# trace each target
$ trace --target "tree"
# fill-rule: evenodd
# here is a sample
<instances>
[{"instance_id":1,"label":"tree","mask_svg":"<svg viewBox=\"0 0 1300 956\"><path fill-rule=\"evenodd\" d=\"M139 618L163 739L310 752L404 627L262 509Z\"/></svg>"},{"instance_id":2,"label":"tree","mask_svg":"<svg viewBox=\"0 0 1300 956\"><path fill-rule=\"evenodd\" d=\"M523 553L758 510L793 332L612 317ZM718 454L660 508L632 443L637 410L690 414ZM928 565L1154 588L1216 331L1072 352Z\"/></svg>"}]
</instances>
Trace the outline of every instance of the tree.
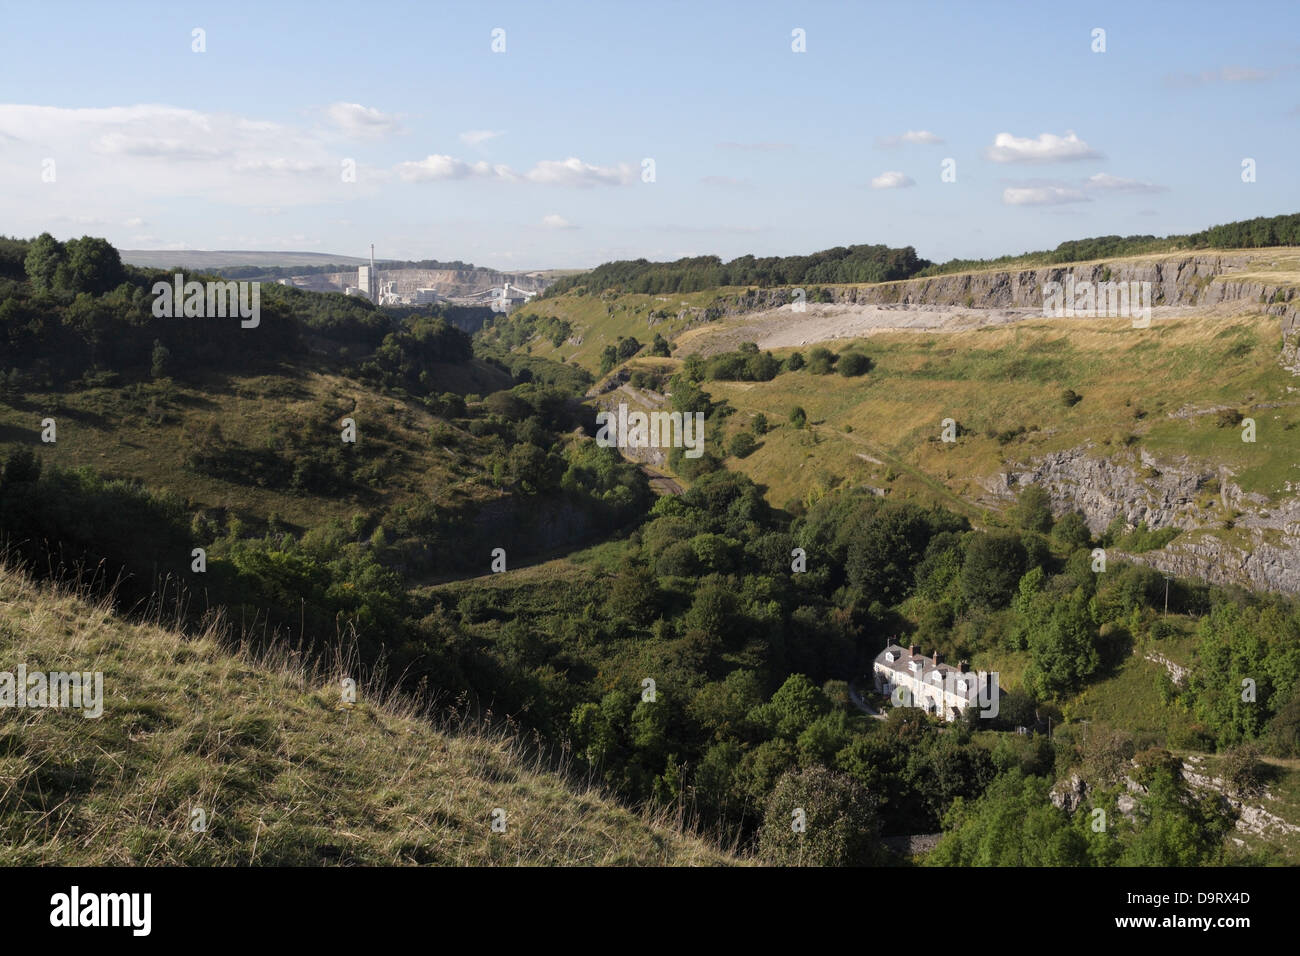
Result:
<instances>
[{"instance_id":1,"label":"tree","mask_svg":"<svg viewBox=\"0 0 1300 956\"><path fill-rule=\"evenodd\" d=\"M124 272L118 251L103 238L84 236L80 239L69 241L65 246L68 286L75 292L86 292L96 295L102 294L117 286L124 279Z\"/></svg>"},{"instance_id":2,"label":"tree","mask_svg":"<svg viewBox=\"0 0 1300 956\"><path fill-rule=\"evenodd\" d=\"M772 696L769 702L754 709L749 717L753 722L768 729L774 736L795 740L814 720L830 711L830 703L822 691L803 674L792 674Z\"/></svg>"},{"instance_id":3,"label":"tree","mask_svg":"<svg viewBox=\"0 0 1300 956\"><path fill-rule=\"evenodd\" d=\"M1289 698L1273 718L1268 727L1270 748L1273 754L1283 757L1300 756L1300 687L1291 692Z\"/></svg>"},{"instance_id":4,"label":"tree","mask_svg":"<svg viewBox=\"0 0 1300 956\"><path fill-rule=\"evenodd\" d=\"M1023 488L1012 511L1012 518L1019 529L1045 534L1051 530L1053 522L1050 495L1042 486L1030 484Z\"/></svg>"},{"instance_id":5,"label":"tree","mask_svg":"<svg viewBox=\"0 0 1300 956\"><path fill-rule=\"evenodd\" d=\"M791 411L789 417L789 421L797 428L801 429L805 427L807 420L806 413L803 408L799 406L795 406Z\"/></svg>"},{"instance_id":6,"label":"tree","mask_svg":"<svg viewBox=\"0 0 1300 956\"><path fill-rule=\"evenodd\" d=\"M24 262L25 271L32 286L39 291L51 291L55 289L59 271L66 261L65 247L46 231L32 241Z\"/></svg>"},{"instance_id":7,"label":"tree","mask_svg":"<svg viewBox=\"0 0 1300 956\"><path fill-rule=\"evenodd\" d=\"M528 403L511 391L500 391L491 394L485 398L483 403L485 410L491 414L511 421L520 421L527 417L532 410Z\"/></svg>"},{"instance_id":8,"label":"tree","mask_svg":"<svg viewBox=\"0 0 1300 956\"><path fill-rule=\"evenodd\" d=\"M670 357L670 352L669 344L660 333L656 333L653 339L650 354L654 356L663 357Z\"/></svg>"},{"instance_id":9,"label":"tree","mask_svg":"<svg viewBox=\"0 0 1300 956\"><path fill-rule=\"evenodd\" d=\"M1036 620L1029 626L1027 641L1031 663L1025 675L1026 683L1043 695L1073 694L1101 665L1097 645L1098 630L1089 596L1082 587L1077 589L1062 601L1059 596L1042 593L1033 599ZM1040 573L1040 568L1029 573Z\"/></svg>"},{"instance_id":10,"label":"tree","mask_svg":"<svg viewBox=\"0 0 1300 956\"><path fill-rule=\"evenodd\" d=\"M976 606L994 608L1005 607L1025 570L1026 552L1018 536L1014 534L989 534L978 532L972 534L968 542L960 579L962 593L965 599Z\"/></svg>"},{"instance_id":11,"label":"tree","mask_svg":"<svg viewBox=\"0 0 1300 956\"><path fill-rule=\"evenodd\" d=\"M629 565L622 568L614 580L607 599L607 608L612 616L643 626L649 624L654 618L658 610L658 594L657 581L649 569L642 565Z\"/></svg>"},{"instance_id":12,"label":"tree","mask_svg":"<svg viewBox=\"0 0 1300 956\"><path fill-rule=\"evenodd\" d=\"M522 443L511 447L508 458L511 474L527 490L536 492L548 488L553 484L553 472L551 460L543 450L532 444Z\"/></svg>"},{"instance_id":13,"label":"tree","mask_svg":"<svg viewBox=\"0 0 1300 956\"><path fill-rule=\"evenodd\" d=\"M1087 840L1071 823L1069 815L1051 803L1048 796L1049 783L1046 778L1025 775L1017 768L998 776L979 799L972 801L957 797L944 819L944 836L924 863L929 866L1080 866L1089 863Z\"/></svg>"},{"instance_id":14,"label":"tree","mask_svg":"<svg viewBox=\"0 0 1300 956\"><path fill-rule=\"evenodd\" d=\"M801 352L795 351L786 359L785 364L786 369L790 371L797 371L805 366L805 359Z\"/></svg>"},{"instance_id":15,"label":"tree","mask_svg":"<svg viewBox=\"0 0 1300 956\"><path fill-rule=\"evenodd\" d=\"M1072 550L1089 547L1091 540L1091 533L1083 516L1077 510L1066 513L1056 520L1052 528L1051 536L1054 540Z\"/></svg>"},{"instance_id":16,"label":"tree","mask_svg":"<svg viewBox=\"0 0 1300 956\"><path fill-rule=\"evenodd\" d=\"M762 413L757 413L754 417L751 425L753 432L756 436L763 436L769 429L769 425L766 416Z\"/></svg>"},{"instance_id":17,"label":"tree","mask_svg":"<svg viewBox=\"0 0 1300 956\"><path fill-rule=\"evenodd\" d=\"M822 767L811 767L800 771L787 772L779 778L767 800L759 836L759 856L768 864L780 866L862 866L880 863L882 856L878 835L879 823L875 800L862 785L849 775ZM802 825L796 830L796 819Z\"/></svg>"},{"instance_id":18,"label":"tree","mask_svg":"<svg viewBox=\"0 0 1300 956\"><path fill-rule=\"evenodd\" d=\"M619 362L618 349L613 345L608 345L604 347L601 357L600 373L602 376L609 373Z\"/></svg>"},{"instance_id":19,"label":"tree","mask_svg":"<svg viewBox=\"0 0 1300 956\"><path fill-rule=\"evenodd\" d=\"M924 554L931 534L931 528L925 510L909 503L898 506L888 505L874 512L861 526L849 544L846 567L850 585L861 593L865 603L878 600L887 606L895 604L907 597L915 583L916 569Z\"/></svg>"},{"instance_id":20,"label":"tree","mask_svg":"<svg viewBox=\"0 0 1300 956\"><path fill-rule=\"evenodd\" d=\"M1138 820L1136 831L1117 862L1122 866L1187 867L1216 863L1222 858L1223 839L1233 822L1219 807L1222 798L1217 795L1196 796L1190 793L1178 775L1167 767L1157 767L1146 782L1147 792L1139 799L1136 813Z\"/></svg>"}]
</instances>

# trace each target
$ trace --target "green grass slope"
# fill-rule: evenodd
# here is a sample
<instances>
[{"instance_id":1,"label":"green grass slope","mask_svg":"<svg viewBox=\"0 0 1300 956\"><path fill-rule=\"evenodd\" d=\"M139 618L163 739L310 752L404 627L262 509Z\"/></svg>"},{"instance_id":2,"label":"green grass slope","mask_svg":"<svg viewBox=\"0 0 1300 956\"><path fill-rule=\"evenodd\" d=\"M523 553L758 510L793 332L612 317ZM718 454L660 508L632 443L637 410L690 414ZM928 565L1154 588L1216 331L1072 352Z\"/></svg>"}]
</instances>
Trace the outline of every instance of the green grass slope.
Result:
<instances>
[{"instance_id":1,"label":"green grass slope","mask_svg":"<svg viewBox=\"0 0 1300 956\"><path fill-rule=\"evenodd\" d=\"M100 605L37 585L11 568L0 567L0 670L103 671L103 717L87 720L76 710L0 708L0 865L304 865L323 864L542 865L719 865L739 861L678 829L619 808L600 793L547 770L510 736L444 723L436 727L397 697L373 699L362 685L352 706L343 703L339 675L308 674L289 654L252 657L226 649L212 633L188 639L162 626L127 622ZM490 829L495 808L506 810L506 832ZM206 831L192 829L193 810L205 811Z\"/></svg>"}]
</instances>

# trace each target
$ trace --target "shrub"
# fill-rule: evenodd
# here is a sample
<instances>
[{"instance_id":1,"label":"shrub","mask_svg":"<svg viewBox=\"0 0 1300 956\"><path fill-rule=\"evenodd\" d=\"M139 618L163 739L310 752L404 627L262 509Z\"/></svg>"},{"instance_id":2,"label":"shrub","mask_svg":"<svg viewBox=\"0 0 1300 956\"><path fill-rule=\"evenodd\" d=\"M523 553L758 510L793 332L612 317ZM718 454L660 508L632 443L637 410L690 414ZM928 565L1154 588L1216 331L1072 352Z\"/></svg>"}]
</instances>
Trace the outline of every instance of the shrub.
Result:
<instances>
[{"instance_id":1,"label":"shrub","mask_svg":"<svg viewBox=\"0 0 1300 956\"><path fill-rule=\"evenodd\" d=\"M1217 426L1221 428L1227 428L1239 426L1244 418L1243 414L1237 409L1233 408L1219 410L1216 420Z\"/></svg>"},{"instance_id":2,"label":"shrub","mask_svg":"<svg viewBox=\"0 0 1300 956\"><path fill-rule=\"evenodd\" d=\"M1260 759L1261 753L1259 747L1252 743L1245 743L1229 749L1223 756L1220 766L1222 776L1230 792L1238 798L1256 795L1263 789L1265 782L1266 767Z\"/></svg>"},{"instance_id":3,"label":"shrub","mask_svg":"<svg viewBox=\"0 0 1300 956\"><path fill-rule=\"evenodd\" d=\"M753 435L747 432L741 432L732 437L728 445L728 453L733 457L742 459L753 453L758 445Z\"/></svg>"},{"instance_id":4,"label":"shrub","mask_svg":"<svg viewBox=\"0 0 1300 956\"><path fill-rule=\"evenodd\" d=\"M789 420L796 428L804 428L807 421L806 413L802 407L796 406L790 411Z\"/></svg>"},{"instance_id":5,"label":"shrub","mask_svg":"<svg viewBox=\"0 0 1300 956\"><path fill-rule=\"evenodd\" d=\"M810 373L819 375L830 374L839 356L824 347L816 347L810 351L807 366Z\"/></svg>"},{"instance_id":6,"label":"shrub","mask_svg":"<svg viewBox=\"0 0 1300 956\"><path fill-rule=\"evenodd\" d=\"M870 359L865 354L854 352L850 352L842 355L838 363L838 372L845 377L855 377L864 374L870 370L872 364Z\"/></svg>"}]
</instances>

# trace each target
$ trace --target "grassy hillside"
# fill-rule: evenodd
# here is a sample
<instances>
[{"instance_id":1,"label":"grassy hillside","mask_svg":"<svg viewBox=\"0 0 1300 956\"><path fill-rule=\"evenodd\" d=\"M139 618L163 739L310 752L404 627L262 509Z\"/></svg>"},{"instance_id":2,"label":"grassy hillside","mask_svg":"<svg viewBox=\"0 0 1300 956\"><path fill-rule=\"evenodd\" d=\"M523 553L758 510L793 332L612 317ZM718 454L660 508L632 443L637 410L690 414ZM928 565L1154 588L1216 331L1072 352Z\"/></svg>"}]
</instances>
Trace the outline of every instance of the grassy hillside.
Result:
<instances>
[{"instance_id":1,"label":"grassy hillside","mask_svg":"<svg viewBox=\"0 0 1300 956\"><path fill-rule=\"evenodd\" d=\"M618 807L600 793L548 770L513 737L449 724L434 727L399 697L375 698L361 685L354 706L343 704L339 677L350 672L315 673L282 652L254 657L225 649L212 632L188 639L162 626L128 623L100 604L40 587L7 566L0 569L0 656L6 669L103 671L105 712L98 720L61 710L0 709L0 865L250 865L372 864L503 865L713 865L739 862L696 838ZM506 810L506 832L490 832L493 809ZM190 829L195 807L207 814L206 832Z\"/></svg>"},{"instance_id":2,"label":"grassy hillside","mask_svg":"<svg viewBox=\"0 0 1300 956\"><path fill-rule=\"evenodd\" d=\"M199 509L222 512L259 527L275 515L281 524L302 529L333 519L346 524L355 512L377 516L399 504L428 497L475 501L492 493L474 478L481 474L482 442L412 401L381 394L370 386L325 368L315 372L288 367L264 374L201 377L198 381L157 381L120 386L19 393L0 403L0 448L7 444L36 447L48 462L66 467L90 466L107 475L136 478L153 489L172 491ZM187 454L199 441L199 434L215 423L228 447L250 456L312 440L325 449L327 439L341 446L341 419L353 417L359 432L355 450L363 472L353 487L343 494L311 493L268 477L236 481L182 466ZM438 377L449 384L509 385L509 378L498 370L480 365L445 368ZM58 441L45 445L40 440L42 419L56 419ZM448 435L435 444L430 430Z\"/></svg>"},{"instance_id":3,"label":"grassy hillside","mask_svg":"<svg viewBox=\"0 0 1300 956\"><path fill-rule=\"evenodd\" d=\"M973 500L984 493L977 480L997 473L1010 461L1024 462L1049 452L1092 442L1101 452L1135 459L1143 448L1159 457L1186 456L1227 466L1244 488L1274 498L1300 477L1292 450L1300 409L1290 374L1277 365L1277 331L1274 317L1248 315L1231 318L1185 318L1159 322L1139 334L1123 320L1031 320L1010 326L940 334L887 333L834 345L838 352L856 348L872 356L874 369L860 378L786 371L767 383L711 382L706 387L713 400L727 400L737 411L729 428L742 429L754 413L764 413L770 422L785 422L792 406L803 406L813 426L802 430L786 425L766 435L754 455L728 462L768 488L768 499L779 506L830 479L934 496L951 505L954 495ZM1239 428L1221 426L1217 412L1234 408L1258 421L1258 438L1255 444L1242 443ZM968 432L955 443L940 442L941 420L951 417ZM1067 388L1083 399L1069 406L1063 398ZM1204 504L1207 511L1216 509L1212 494Z\"/></svg>"},{"instance_id":4,"label":"grassy hillside","mask_svg":"<svg viewBox=\"0 0 1300 956\"><path fill-rule=\"evenodd\" d=\"M519 348L531 355L578 365L595 374L600 372L602 350L609 345L615 345L621 337L632 337L647 346L657 332L670 341L682 332L703 321L703 314L721 293L744 291L736 288L666 295L623 294L608 292L597 295L563 295L533 302L510 313L510 322L552 318L571 324L573 332L557 344L542 335Z\"/></svg>"},{"instance_id":5,"label":"grassy hillside","mask_svg":"<svg viewBox=\"0 0 1300 956\"><path fill-rule=\"evenodd\" d=\"M966 310L970 320L942 330L893 331L884 324L865 338L839 338L826 343L836 351L861 350L875 362L870 374L856 378L788 371L767 382L706 381L708 396L736 410L716 438L724 443L762 413L772 425L785 422L794 406L805 408L811 428L781 427L762 437L756 453L726 461L766 487L769 501L781 507L842 483L871 485L882 492L933 499L973 517L992 503L979 482L1045 453L1091 444L1097 454L1139 464L1141 453L1226 467L1243 490L1274 499L1300 478L1290 447L1300 415L1291 375L1278 365L1278 319L1254 301L1233 309L1184 307L1139 331L1124 319L1028 319L982 326L979 302ZM618 369L632 372L652 361L671 374L687 353L709 354L772 329L828 326L807 321L818 313L722 317L722 303L735 312L738 289L717 289L683 295L581 294L577 291L537 301L510 319L550 330L547 319L569 324L567 340L536 334L516 346L516 351L565 360L599 374L603 349L629 336L645 347L657 333L669 341L674 359L648 359L646 348ZM1300 285L1300 259L1290 250L1270 250L1207 281ZM1249 445L1219 417L1235 412L1257 420L1257 441ZM1148 266L1159 258L1146 254L1080 265ZM940 421L957 420L964 433L956 444L939 442ZM1210 494L1203 503L1205 520L1220 523L1231 518ZM781 360L817 344L812 334L806 345L771 350ZM971 273L1009 266L1000 261L972 264ZM1067 389L1083 399L1067 403Z\"/></svg>"}]
</instances>

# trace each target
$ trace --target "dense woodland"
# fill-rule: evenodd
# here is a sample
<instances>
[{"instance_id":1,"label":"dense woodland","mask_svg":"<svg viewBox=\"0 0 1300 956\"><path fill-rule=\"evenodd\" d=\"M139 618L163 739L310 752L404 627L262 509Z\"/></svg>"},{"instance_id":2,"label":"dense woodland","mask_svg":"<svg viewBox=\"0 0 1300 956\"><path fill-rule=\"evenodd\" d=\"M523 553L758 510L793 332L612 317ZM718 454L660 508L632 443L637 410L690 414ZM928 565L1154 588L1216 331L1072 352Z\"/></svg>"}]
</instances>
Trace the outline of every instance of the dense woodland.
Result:
<instances>
[{"instance_id":1,"label":"dense woodland","mask_svg":"<svg viewBox=\"0 0 1300 956\"><path fill-rule=\"evenodd\" d=\"M682 496L653 497L640 470L591 440L594 411L577 400L587 384L541 358L510 366L510 386L485 397L447 392L431 369L476 362L471 339L433 313L399 318L345 297L284 290L266 296L259 361L290 366L309 355L381 393L418 401L446 423L429 441L457 442L520 515L555 510L585 519L601 545L596 563L574 564L562 579L487 574L484 538L473 509L431 499L346 525L249 525L118 476L46 465L34 445L10 446L0 472L0 537L38 573L78 573L116 591L128 611L168 584L189 594L181 611L195 625L218 608L254 632L327 646L339 636L354 638L366 666L385 665L407 688L513 718L631 805L680 806L701 829L753 848L769 861L859 865L887 861L876 835L946 831L930 862L943 864L1168 865L1269 861L1224 850L1231 808L1189 790L1169 749L1225 753L1243 795L1267 778L1258 754L1300 755L1300 603L1179 581L1169 589L1169 611L1197 628L1197 662L1185 687L1165 679L1148 689L1192 717L1183 738L1163 740L1114 728L1080 736L1074 723L1043 733L1075 693L1114 672L1136 641L1172 639L1161 576L1117 563L1097 574L1090 552L1114 544L1119 528L1096 540L1078 515L1053 516L1043 493L1029 488L1005 522L981 529L948 511L844 488L776 511L749 478L724 468L721 452L672 463L691 484ZM123 267L103 240L56 241L0 241L0 336L7 396L132 384L188 375L217 375L249 357L238 327L153 318L147 303L153 274ZM375 463L343 450L326 421L250 457L234 437L195 427L187 437L181 467L229 481L301 495L342 496L383 478ZM1023 681L1002 692L998 716L945 724L912 709L891 709L861 678L891 638L940 652L947 661L1023 660ZM760 381L778 374L869 374L871 359L819 349L782 363L751 347L683 365L671 384L673 408L707 414L712 450L731 411L699 388L710 377ZM1050 803L1048 789L1080 771L1091 785L1073 814ZM815 836L796 847L787 820L792 798L808 808ZM726 452L741 457L771 428L802 428L793 411L789 423L755 422L749 441ZM885 265L878 251L863 259L827 257L825 268ZM202 580L188 567L191 547L208 549ZM1134 813L1119 812L1128 777L1138 786ZM1244 704L1237 691L1246 676L1257 683L1257 699ZM859 690L885 717L871 717L852 701ZM1114 822L1101 833L1088 826L1095 808ZM793 569L794 548L807 553L806 570ZM559 326L524 331L565 336ZM421 589L431 573L449 581Z\"/></svg>"}]
</instances>

